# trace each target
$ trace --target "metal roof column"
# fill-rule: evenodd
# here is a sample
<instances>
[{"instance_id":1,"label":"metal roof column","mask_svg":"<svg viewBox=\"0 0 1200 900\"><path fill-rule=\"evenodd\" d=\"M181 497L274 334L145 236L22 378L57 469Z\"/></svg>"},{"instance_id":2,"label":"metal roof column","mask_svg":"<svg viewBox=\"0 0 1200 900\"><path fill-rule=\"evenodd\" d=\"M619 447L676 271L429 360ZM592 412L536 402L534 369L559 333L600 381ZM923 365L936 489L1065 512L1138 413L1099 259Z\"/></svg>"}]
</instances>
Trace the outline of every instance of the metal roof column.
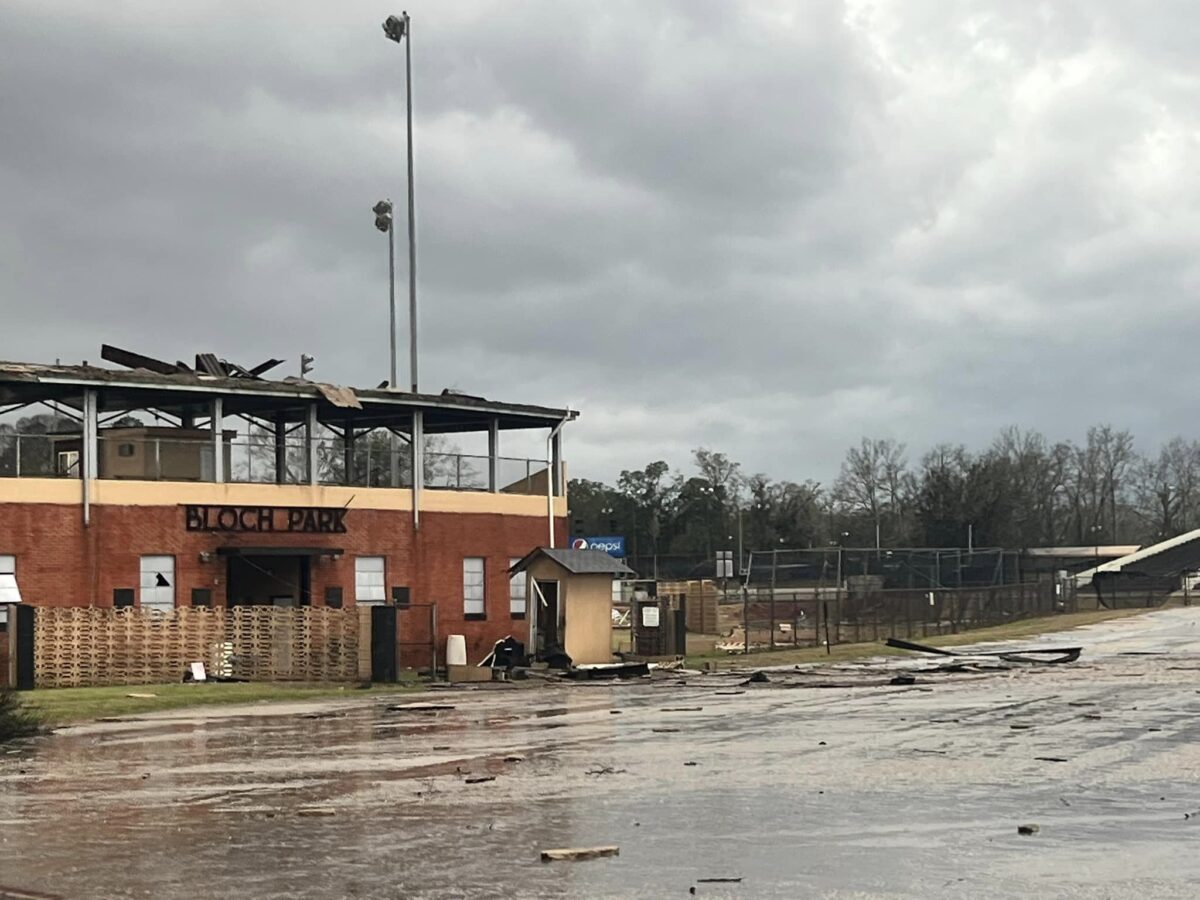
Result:
<instances>
[{"instance_id":1,"label":"metal roof column","mask_svg":"<svg viewBox=\"0 0 1200 900\"><path fill-rule=\"evenodd\" d=\"M318 462L318 433L319 426L316 403L310 403L307 412L306 431L305 429L308 472L308 483L314 486L319 483Z\"/></svg>"},{"instance_id":2,"label":"metal roof column","mask_svg":"<svg viewBox=\"0 0 1200 900\"><path fill-rule=\"evenodd\" d=\"M98 477L98 456L99 448L97 391L86 388L83 393L83 430L81 446L80 472L82 485L83 521L85 526L90 525L91 499L91 482Z\"/></svg>"},{"instance_id":3,"label":"metal roof column","mask_svg":"<svg viewBox=\"0 0 1200 900\"><path fill-rule=\"evenodd\" d=\"M286 484L286 413L278 412L274 419L274 450L275 484Z\"/></svg>"},{"instance_id":4,"label":"metal roof column","mask_svg":"<svg viewBox=\"0 0 1200 900\"><path fill-rule=\"evenodd\" d=\"M413 412L412 423L411 451L412 471L412 495L413 523L414 531L419 529L420 519L419 515L421 491L423 486L424 458L424 444L423 413L418 410Z\"/></svg>"},{"instance_id":5,"label":"metal roof column","mask_svg":"<svg viewBox=\"0 0 1200 900\"><path fill-rule=\"evenodd\" d=\"M562 475L562 430L556 430L553 435L551 443L551 458L549 462L553 487L554 496L563 496L565 492Z\"/></svg>"},{"instance_id":6,"label":"metal roof column","mask_svg":"<svg viewBox=\"0 0 1200 900\"><path fill-rule=\"evenodd\" d=\"M493 417L490 422L488 438L489 490L494 493L499 491L498 474L499 430L499 418Z\"/></svg>"},{"instance_id":7,"label":"metal roof column","mask_svg":"<svg viewBox=\"0 0 1200 900\"><path fill-rule=\"evenodd\" d=\"M352 419L348 417L343 431L343 454L344 484L348 486L355 484L355 430Z\"/></svg>"},{"instance_id":8,"label":"metal roof column","mask_svg":"<svg viewBox=\"0 0 1200 900\"><path fill-rule=\"evenodd\" d=\"M226 480L223 426L223 398L217 397L211 401L210 425L214 463L213 468L213 479L215 483L224 483Z\"/></svg>"}]
</instances>

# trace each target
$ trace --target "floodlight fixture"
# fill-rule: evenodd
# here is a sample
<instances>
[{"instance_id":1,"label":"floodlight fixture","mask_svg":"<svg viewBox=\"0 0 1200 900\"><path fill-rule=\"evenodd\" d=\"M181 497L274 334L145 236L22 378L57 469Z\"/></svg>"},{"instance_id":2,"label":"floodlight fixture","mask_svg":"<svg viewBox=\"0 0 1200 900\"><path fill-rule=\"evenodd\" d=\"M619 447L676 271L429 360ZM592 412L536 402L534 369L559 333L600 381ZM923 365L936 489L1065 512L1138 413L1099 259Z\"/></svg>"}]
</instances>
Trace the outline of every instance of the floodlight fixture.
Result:
<instances>
[{"instance_id":1,"label":"floodlight fixture","mask_svg":"<svg viewBox=\"0 0 1200 900\"><path fill-rule=\"evenodd\" d=\"M386 37L398 44L407 32L408 15L406 11L399 17L390 14L384 22L382 27Z\"/></svg>"}]
</instances>

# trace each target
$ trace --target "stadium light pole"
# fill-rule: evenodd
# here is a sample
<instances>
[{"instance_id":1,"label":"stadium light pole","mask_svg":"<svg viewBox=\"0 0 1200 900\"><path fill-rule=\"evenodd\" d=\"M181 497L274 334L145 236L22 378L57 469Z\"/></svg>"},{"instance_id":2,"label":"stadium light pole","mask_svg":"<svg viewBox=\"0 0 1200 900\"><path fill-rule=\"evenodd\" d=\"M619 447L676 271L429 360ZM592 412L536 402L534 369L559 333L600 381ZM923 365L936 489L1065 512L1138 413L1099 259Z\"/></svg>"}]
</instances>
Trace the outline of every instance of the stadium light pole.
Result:
<instances>
[{"instance_id":1,"label":"stadium light pole","mask_svg":"<svg viewBox=\"0 0 1200 900\"><path fill-rule=\"evenodd\" d=\"M411 39L411 21L407 12L403 11L400 17L389 15L382 25L386 38L398 44L403 40L405 51L406 98L408 219L409 269L410 347L411 391L416 393L418 389L416 266L415 221L412 108Z\"/></svg>"}]
</instances>

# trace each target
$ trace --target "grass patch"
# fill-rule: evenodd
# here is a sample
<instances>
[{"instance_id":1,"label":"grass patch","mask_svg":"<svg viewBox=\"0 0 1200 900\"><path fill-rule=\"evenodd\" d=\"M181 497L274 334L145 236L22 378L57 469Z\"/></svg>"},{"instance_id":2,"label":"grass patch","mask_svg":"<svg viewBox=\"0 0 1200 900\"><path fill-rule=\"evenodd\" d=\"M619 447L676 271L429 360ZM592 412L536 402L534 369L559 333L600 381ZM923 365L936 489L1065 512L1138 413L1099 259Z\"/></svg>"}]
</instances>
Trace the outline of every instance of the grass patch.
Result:
<instances>
[{"instance_id":1,"label":"grass patch","mask_svg":"<svg viewBox=\"0 0 1200 900\"><path fill-rule=\"evenodd\" d=\"M316 700L380 696L422 689L422 684L414 680L399 684L375 685L365 688L342 684L259 683L226 683L135 685L46 689L21 694L24 707L47 725L60 725L113 716L130 715L208 705ZM151 697L130 697L135 694L155 694Z\"/></svg>"},{"instance_id":2,"label":"grass patch","mask_svg":"<svg viewBox=\"0 0 1200 900\"><path fill-rule=\"evenodd\" d=\"M991 641L1002 641L1054 632L1145 613L1146 609L1125 609L1121 610L1096 610L1019 620L1001 625L947 635L910 638L914 642L940 647L952 647ZM834 644L829 653L821 647L752 652L748 654L729 654L717 651L688 655L687 662L688 667L698 667L705 662L715 662L721 667L765 666L842 661L874 656L911 655L906 651L889 648L882 642Z\"/></svg>"},{"instance_id":3,"label":"grass patch","mask_svg":"<svg viewBox=\"0 0 1200 900\"><path fill-rule=\"evenodd\" d=\"M16 692L8 689L0 688L0 743L10 740L31 735L37 732L39 728L39 719L28 707L21 702Z\"/></svg>"}]
</instances>

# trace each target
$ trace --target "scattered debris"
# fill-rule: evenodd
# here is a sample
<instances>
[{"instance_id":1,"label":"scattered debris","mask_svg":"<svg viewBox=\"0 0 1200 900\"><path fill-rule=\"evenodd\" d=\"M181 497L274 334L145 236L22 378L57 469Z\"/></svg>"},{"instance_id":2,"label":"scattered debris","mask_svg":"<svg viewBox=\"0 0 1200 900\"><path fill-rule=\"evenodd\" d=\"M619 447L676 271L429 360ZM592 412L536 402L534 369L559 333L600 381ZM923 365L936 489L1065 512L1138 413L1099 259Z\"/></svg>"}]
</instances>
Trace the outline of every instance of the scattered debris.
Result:
<instances>
[{"instance_id":1,"label":"scattered debris","mask_svg":"<svg viewBox=\"0 0 1200 900\"><path fill-rule=\"evenodd\" d=\"M549 849L541 851L541 858L543 862L568 860L585 860L606 857L619 856L619 847L614 845L586 848L571 848Z\"/></svg>"},{"instance_id":2,"label":"scattered debris","mask_svg":"<svg viewBox=\"0 0 1200 900\"><path fill-rule=\"evenodd\" d=\"M596 776L618 774L622 774L628 771L625 769L619 769L609 766L603 766L587 770L586 774Z\"/></svg>"},{"instance_id":3,"label":"scattered debris","mask_svg":"<svg viewBox=\"0 0 1200 900\"><path fill-rule=\"evenodd\" d=\"M984 651L976 650L965 652L956 652L890 637L886 642L886 646L917 652L945 656L975 656L994 657L1007 662L1015 662L1044 665L1058 664L1077 661L1081 653L1083 647L1050 648L1040 648L1036 647L1002 651ZM1052 658L1044 658L1043 655L1052 655Z\"/></svg>"},{"instance_id":4,"label":"scattered debris","mask_svg":"<svg viewBox=\"0 0 1200 900\"><path fill-rule=\"evenodd\" d=\"M905 673L906 674L898 674L894 676L889 680L889 684L894 685L912 685L916 683L916 678L914 675Z\"/></svg>"},{"instance_id":5,"label":"scattered debris","mask_svg":"<svg viewBox=\"0 0 1200 900\"><path fill-rule=\"evenodd\" d=\"M1031 724L1025 723L1014 723L1010 725L1010 729L1015 730L1029 730L1035 727Z\"/></svg>"},{"instance_id":6,"label":"scattered debris","mask_svg":"<svg viewBox=\"0 0 1200 900\"><path fill-rule=\"evenodd\" d=\"M684 712L703 711L703 706L696 706L694 707L674 707L662 708L661 712Z\"/></svg>"},{"instance_id":7,"label":"scattered debris","mask_svg":"<svg viewBox=\"0 0 1200 900\"><path fill-rule=\"evenodd\" d=\"M610 710L609 713L611 715L617 715L622 713L622 711L620 710Z\"/></svg>"},{"instance_id":8,"label":"scattered debris","mask_svg":"<svg viewBox=\"0 0 1200 900\"><path fill-rule=\"evenodd\" d=\"M149 692L130 692L125 695L126 697L131 698L145 699L158 697L157 694Z\"/></svg>"},{"instance_id":9,"label":"scattered debris","mask_svg":"<svg viewBox=\"0 0 1200 900\"><path fill-rule=\"evenodd\" d=\"M1038 833L1040 830L1040 826L1036 824L1024 824L1018 826L1017 830L1018 834L1025 835L1032 835Z\"/></svg>"},{"instance_id":10,"label":"scattered debris","mask_svg":"<svg viewBox=\"0 0 1200 900\"><path fill-rule=\"evenodd\" d=\"M1039 756L1034 759L1038 761L1054 762L1058 763L1065 762L1069 762L1068 758L1052 756Z\"/></svg>"},{"instance_id":11,"label":"scattered debris","mask_svg":"<svg viewBox=\"0 0 1200 900\"><path fill-rule=\"evenodd\" d=\"M732 690L728 691L719 691L713 692L717 696L733 696L745 694L746 692L742 690Z\"/></svg>"},{"instance_id":12,"label":"scattered debris","mask_svg":"<svg viewBox=\"0 0 1200 900\"><path fill-rule=\"evenodd\" d=\"M889 638L885 643L886 646L894 648L945 656L952 656L957 655L951 651L907 641L897 638Z\"/></svg>"},{"instance_id":13,"label":"scattered debris","mask_svg":"<svg viewBox=\"0 0 1200 900\"><path fill-rule=\"evenodd\" d=\"M658 727L650 729L654 733L676 733L680 731L680 729L671 727Z\"/></svg>"},{"instance_id":14,"label":"scattered debris","mask_svg":"<svg viewBox=\"0 0 1200 900\"><path fill-rule=\"evenodd\" d=\"M510 763L524 762L527 757L521 754L514 753L505 756L503 761Z\"/></svg>"},{"instance_id":15,"label":"scattered debris","mask_svg":"<svg viewBox=\"0 0 1200 900\"><path fill-rule=\"evenodd\" d=\"M761 683L770 683L770 680L764 672L760 670L752 674L746 681L742 682L743 685Z\"/></svg>"},{"instance_id":16,"label":"scattered debris","mask_svg":"<svg viewBox=\"0 0 1200 900\"><path fill-rule=\"evenodd\" d=\"M619 679L636 677L649 676L650 672L649 664L645 662L626 662L625 663L593 664L577 666L561 673L568 679L577 681L584 680Z\"/></svg>"},{"instance_id":17,"label":"scattered debris","mask_svg":"<svg viewBox=\"0 0 1200 900\"><path fill-rule=\"evenodd\" d=\"M1101 714L1097 713L1085 713L1081 718L1093 720L1098 720L1102 718Z\"/></svg>"},{"instance_id":18,"label":"scattered debris","mask_svg":"<svg viewBox=\"0 0 1200 900\"><path fill-rule=\"evenodd\" d=\"M390 705L385 708L390 712L399 712L432 713L432 712L449 711L456 709L455 705L447 704L423 703L411 703L409 704L402 704Z\"/></svg>"},{"instance_id":19,"label":"scattered debris","mask_svg":"<svg viewBox=\"0 0 1200 900\"><path fill-rule=\"evenodd\" d=\"M696 879L697 883L739 883L742 881L742 877L709 877Z\"/></svg>"},{"instance_id":20,"label":"scattered debris","mask_svg":"<svg viewBox=\"0 0 1200 900\"><path fill-rule=\"evenodd\" d=\"M306 807L297 810L297 815L301 817L331 817L336 815L336 810L330 807Z\"/></svg>"},{"instance_id":21,"label":"scattered debris","mask_svg":"<svg viewBox=\"0 0 1200 900\"><path fill-rule=\"evenodd\" d=\"M465 778L465 783L469 785L491 782L497 779L495 775L478 775L476 776L469 776Z\"/></svg>"},{"instance_id":22,"label":"scattered debris","mask_svg":"<svg viewBox=\"0 0 1200 900\"><path fill-rule=\"evenodd\" d=\"M453 748L449 745L436 745L432 747L432 751L448 751Z\"/></svg>"},{"instance_id":23,"label":"scattered debris","mask_svg":"<svg viewBox=\"0 0 1200 900\"><path fill-rule=\"evenodd\" d=\"M1187 820L1195 818L1200 818L1200 811L1193 812L1184 814L1184 819Z\"/></svg>"},{"instance_id":24,"label":"scattered debris","mask_svg":"<svg viewBox=\"0 0 1200 900\"><path fill-rule=\"evenodd\" d=\"M686 761L683 766L692 767L696 766L699 764L695 761Z\"/></svg>"},{"instance_id":25,"label":"scattered debris","mask_svg":"<svg viewBox=\"0 0 1200 900\"><path fill-rule=\"evenodd\" d=\"M62 895L42 893L26 889L0 885L0 900L64 900Z\"/></svg>"}]
</instances>

